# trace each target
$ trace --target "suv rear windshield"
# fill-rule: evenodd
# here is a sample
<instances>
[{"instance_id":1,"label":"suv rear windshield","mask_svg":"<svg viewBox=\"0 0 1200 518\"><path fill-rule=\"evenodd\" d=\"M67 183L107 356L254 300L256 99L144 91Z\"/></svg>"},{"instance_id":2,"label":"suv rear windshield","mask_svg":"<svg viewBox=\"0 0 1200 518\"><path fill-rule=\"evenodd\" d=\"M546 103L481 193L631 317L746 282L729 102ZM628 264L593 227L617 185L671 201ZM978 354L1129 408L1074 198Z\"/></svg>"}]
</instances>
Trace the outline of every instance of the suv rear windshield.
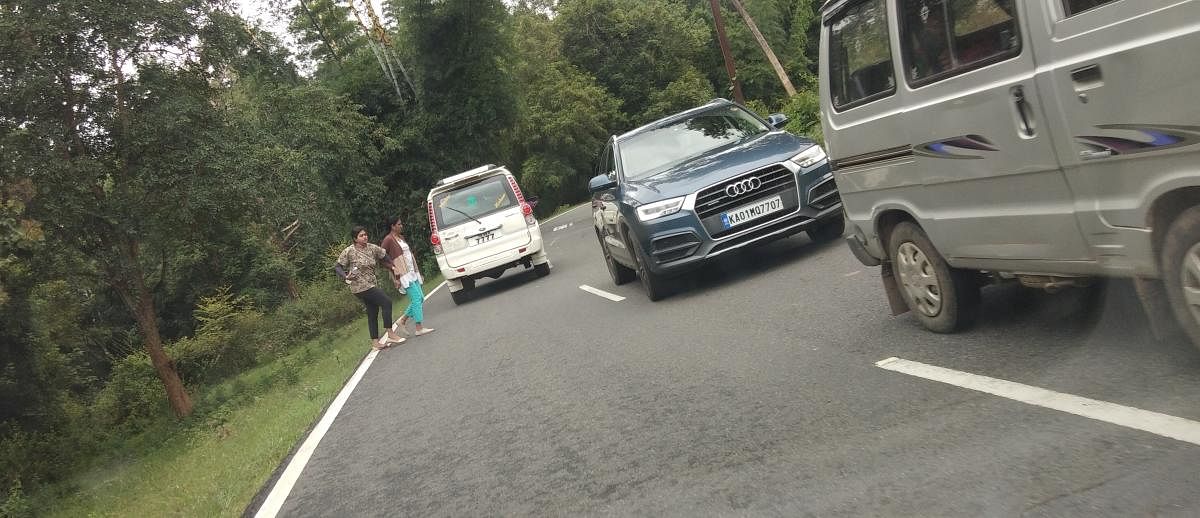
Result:
<instances>
[{"instance_id":1,"label":"suv rear windshield","mask_svg":"<svg viewBox=\"0 0 1200 518\"><path fill-rule=\"evenodd\" d=\"M460 187L456 189L435 194L433 200L438 227L447 228L503 210L517 205L516 197L508 183L505 175L495 175L478 182Z\"/></svg>"},{"instance_id":2,"label":"suv rear windshield","mask_svg":"<svg viewBox=\"0 0 1200 518\"><path fill-rule=\"evenodd\" d=\"M767 132L771 129L755 116L734 105L727 105L699 113L687 118L637 134L619 142L622 171L626 179L634 180L651 176L690 159L722 146L737 143Z\"/></svg>"}]
</instances>

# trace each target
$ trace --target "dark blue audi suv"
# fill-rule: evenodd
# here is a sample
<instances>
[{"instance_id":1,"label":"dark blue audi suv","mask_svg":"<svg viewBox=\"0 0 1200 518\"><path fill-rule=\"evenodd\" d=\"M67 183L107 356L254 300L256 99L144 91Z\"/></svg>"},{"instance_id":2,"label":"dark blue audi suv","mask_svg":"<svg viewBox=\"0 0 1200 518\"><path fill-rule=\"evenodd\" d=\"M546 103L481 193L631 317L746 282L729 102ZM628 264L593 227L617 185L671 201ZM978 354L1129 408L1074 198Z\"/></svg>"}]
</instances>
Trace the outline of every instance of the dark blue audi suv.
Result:
<instances>
[{"instance_id":1,"label":"dark blue audi suv","mask_svg":"<svg viewBox=\"0 0 1200 518\"><path fill-rule=\"evenodd\" d=\"M841 203L826 154L818 144L782 130L788 117L775 113L765 120L740 105L720 98L707 104L659 120L610 139L598 161L598 175L589 180L589 190L593 193L594 225L607 266L614 283L620 285L639 277L650 300L659 300L671 291L671 278L690 271L707 260L737 249L806 231L814 241L828 241L841 236L844 226Z\"/></svg>"}]
</instances>

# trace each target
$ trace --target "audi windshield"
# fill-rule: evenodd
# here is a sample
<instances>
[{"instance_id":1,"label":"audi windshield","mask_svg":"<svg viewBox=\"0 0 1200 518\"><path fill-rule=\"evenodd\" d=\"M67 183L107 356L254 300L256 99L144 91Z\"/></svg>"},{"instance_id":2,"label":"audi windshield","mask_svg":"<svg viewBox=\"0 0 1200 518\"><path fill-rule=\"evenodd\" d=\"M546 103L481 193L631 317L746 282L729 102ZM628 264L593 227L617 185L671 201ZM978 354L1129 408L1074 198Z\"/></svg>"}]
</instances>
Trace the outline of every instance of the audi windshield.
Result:
<instances>
[{"instance_id":1,"label":"audi windshield","mask_svg":"<svg viewBox=\"0 0 1200 518\"><path fill-rule=\"evenodd\" d=\"M635 180L649 177L667 170L674 166L718 148L739 143L770 131L769 127L757 117L737 106L728 105L701 112L631 136L619 143L622 170L627 180Z\"/></svg>"}]
</instances>

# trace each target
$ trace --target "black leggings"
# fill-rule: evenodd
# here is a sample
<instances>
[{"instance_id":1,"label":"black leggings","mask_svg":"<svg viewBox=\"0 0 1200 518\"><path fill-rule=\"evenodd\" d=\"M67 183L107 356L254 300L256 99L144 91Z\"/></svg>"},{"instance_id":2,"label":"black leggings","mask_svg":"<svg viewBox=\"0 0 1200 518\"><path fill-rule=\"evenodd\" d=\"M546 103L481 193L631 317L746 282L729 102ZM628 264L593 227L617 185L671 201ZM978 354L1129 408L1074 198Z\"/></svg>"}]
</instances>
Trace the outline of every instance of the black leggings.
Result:
<instances>
[{"instance_id":1,"label":"black leggings","mask_svg":"<svg viewBox=\"0 0 1200 518\"><path fill-rule=\"evenodd\" d=\"M368 330L372 339L378 339L380 336L377 317L377 311L381 311L385 325L390 327L393 323L391 311L392 307L390 299L382 290L377 287L373 287L365 291L354 294L361 300L365 307L368 320Z\"/></svg>"}]
</instances>

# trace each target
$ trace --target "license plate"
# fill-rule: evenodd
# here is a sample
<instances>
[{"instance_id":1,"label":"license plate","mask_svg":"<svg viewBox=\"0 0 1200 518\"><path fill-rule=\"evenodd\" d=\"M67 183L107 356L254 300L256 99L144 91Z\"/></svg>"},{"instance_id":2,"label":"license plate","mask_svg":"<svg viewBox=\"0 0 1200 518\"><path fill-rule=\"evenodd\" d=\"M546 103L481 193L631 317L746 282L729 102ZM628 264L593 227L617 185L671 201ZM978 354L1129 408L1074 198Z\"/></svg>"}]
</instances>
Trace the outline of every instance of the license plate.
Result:
<instances>
[{"instance_id":1,"label":"license plate","mask_svg":"<svg viewBox=\"0 0 1200 518\"><path fill-rule=\"evenodd\" d=\"M784 206L781 196L777 195L772 197L739 207L730 211L721 214L721 221L724 228L728 229L738 225L743 224L776 212L784 210Z\"/></svg>"},{"instance_id":2,"label":"license plate","mask_svg":"<svg viewBox=\"0 0 1200 518\"><path fill-rule=\"evenodd\" d=\"M495 239L499 233L495 230L469 237L468 240L469 245L472 246L479 245Z\"/></svg>"}]
</instances>

